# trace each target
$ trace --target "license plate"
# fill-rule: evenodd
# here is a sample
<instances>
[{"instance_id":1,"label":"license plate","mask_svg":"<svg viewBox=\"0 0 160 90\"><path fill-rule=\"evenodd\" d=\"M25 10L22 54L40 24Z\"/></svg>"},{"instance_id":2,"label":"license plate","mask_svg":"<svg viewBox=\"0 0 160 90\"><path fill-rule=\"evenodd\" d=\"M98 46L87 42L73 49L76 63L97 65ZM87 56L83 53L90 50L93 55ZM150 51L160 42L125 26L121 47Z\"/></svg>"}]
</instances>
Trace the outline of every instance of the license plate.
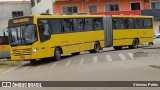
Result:
<instances>
[{"instance_id":1,"label":"license plate","mask_svg":"<svg viewBox=\"0 0 160 90\"><path fill-rule=\"evenodd\" d=\"M20 56L20 60L24 60L25 58L25 56Z\"/></svg>"}]
</instances>

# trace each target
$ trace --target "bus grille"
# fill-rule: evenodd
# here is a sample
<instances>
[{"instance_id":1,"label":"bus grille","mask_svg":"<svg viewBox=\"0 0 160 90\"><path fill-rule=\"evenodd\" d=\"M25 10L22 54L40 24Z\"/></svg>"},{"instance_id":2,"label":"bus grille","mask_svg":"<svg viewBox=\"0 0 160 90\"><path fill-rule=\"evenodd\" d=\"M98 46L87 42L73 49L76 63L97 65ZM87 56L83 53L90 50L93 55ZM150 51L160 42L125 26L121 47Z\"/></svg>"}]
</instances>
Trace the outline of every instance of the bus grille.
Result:
<instances>
[{"instance_id":1,"label":"bus grille","mask_svg":"<svg viewBox=\"0 0 160 90\"><path fill-rule=\"evenodd\" d=\"M28 49L21 49L13 50L14 57L15 56L28 55L31 55L32 51L31 53L31 48L26 48Z\"/></svg>"}]
</instances>

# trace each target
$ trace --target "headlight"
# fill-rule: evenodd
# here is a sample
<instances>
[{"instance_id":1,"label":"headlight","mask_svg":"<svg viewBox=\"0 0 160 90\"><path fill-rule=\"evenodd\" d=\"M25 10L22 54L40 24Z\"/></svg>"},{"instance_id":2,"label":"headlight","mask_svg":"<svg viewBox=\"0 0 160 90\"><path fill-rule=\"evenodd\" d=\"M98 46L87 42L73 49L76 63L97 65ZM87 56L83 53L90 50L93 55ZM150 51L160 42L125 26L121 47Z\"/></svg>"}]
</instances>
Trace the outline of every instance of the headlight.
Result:
<instances>
[{"instance_id":1,"label":"headlight","mask_svg":"<svg viewBox=\"0 0 160 90\"><path fill-rule=\"evenodd\" d=\"M13 53L11 50L10 52L11 56Z\"/></svg>"},{"instance_id":2,"label":"headlight","mask_svg":"<svg viewBox=\"0 0 160 90\"><path fill-rule=\"evenodd\" d=\"M36 48L34 49L33 49L32 53L35 53L40 49Z\"/></svg>"}]
</instances>

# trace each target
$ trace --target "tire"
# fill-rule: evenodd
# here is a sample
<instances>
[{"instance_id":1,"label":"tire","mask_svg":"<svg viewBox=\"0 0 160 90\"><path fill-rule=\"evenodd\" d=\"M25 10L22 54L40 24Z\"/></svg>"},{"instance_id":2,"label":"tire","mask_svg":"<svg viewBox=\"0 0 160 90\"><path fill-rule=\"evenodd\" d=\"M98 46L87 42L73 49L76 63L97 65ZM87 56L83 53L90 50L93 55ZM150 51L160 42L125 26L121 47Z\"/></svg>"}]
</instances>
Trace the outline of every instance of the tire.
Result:
<instances>
[{"instance_id":1,"label":"tire","mask_svg":"<svg viewBox=\"0 0 160 90\"><path fill-rule=\"evenodd\" d=\"M148 45L149 46L154 45L153 42L149 42Z\"/></svg>"},{"instance_id":2,"label":"tire","mask_svg":"<svg viewBox=\"0 0 160 90\"><path fill-rule=\"evenodd\" d=\"M95 42L94 47L94 49L89 51L91 52L89 53L98 53L100 50L101 49L100 44L99 42Z\"/></svg>"},{"instance_id":3,"label":"tire","mask_svg":"<svg viewBox=\"0 0 160 90\"><path fill-rule=\"evenodd\" d=\"M60 48L56 48L54 52L54 60L57 61L61 59L61 53L62 53Z\"/></svg>"},{"instance_id":4,"label":"tire","mask_svg":"<svg viewBox=\"0 0 160 90\"><path fill-rule=\"evenodd\" d=\"M138 47L139 43L138 39L134 39L132 45L127 46L131 49L139 48Z\"/></svg>"},{"instance_id":5,"label":"tire","mask_svg":"<svg viewBox=\"0 0 160 90\"><path fill-rule=\"evenodd\" d=\"M74 55L79 55L80 53L81 52L77 52L73 53L70 54Z\"/></svg>"},{"instance_id":6,"label":"tire","mask_svg":"<svg viewBox=\"0 0 160 90\"><path fill-rule=\"evenodd\" d=\"M121 50L122 48L122 46L114 46L112 47L116 50Z\"/></svg>"},{"instance_id":7,"label":"tire","mask_svg":"<svg viewBox=\"0 0 160 90\"><path fill-rule=\"evenodd\" d=\"M34 60L30 60L30 63L35 64L37 62L36 59L32 59Z\"/></svg>"}]
</instances>

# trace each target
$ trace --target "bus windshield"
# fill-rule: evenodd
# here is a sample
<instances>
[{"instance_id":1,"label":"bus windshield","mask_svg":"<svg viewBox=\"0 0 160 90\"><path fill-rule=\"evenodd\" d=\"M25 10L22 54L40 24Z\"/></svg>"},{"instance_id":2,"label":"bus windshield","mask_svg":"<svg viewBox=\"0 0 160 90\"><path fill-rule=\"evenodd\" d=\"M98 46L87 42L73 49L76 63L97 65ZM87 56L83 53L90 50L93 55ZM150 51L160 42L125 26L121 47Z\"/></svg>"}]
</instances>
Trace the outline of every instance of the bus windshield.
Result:
<instances>
[{"instance_id":1,"label":"bus windshield","mask_svg":"<svg viewBox=\"0 0 160 90\"><path fill-rule=\"evenodd\" d=\"M9 35L10 33L9 38L10 36L9 40L11 45L24 45L31 44L36 41L37 41L36 26L34 25L24 25L22 26L18 26L9 28Z\"/></svg>"}]
</instances>

